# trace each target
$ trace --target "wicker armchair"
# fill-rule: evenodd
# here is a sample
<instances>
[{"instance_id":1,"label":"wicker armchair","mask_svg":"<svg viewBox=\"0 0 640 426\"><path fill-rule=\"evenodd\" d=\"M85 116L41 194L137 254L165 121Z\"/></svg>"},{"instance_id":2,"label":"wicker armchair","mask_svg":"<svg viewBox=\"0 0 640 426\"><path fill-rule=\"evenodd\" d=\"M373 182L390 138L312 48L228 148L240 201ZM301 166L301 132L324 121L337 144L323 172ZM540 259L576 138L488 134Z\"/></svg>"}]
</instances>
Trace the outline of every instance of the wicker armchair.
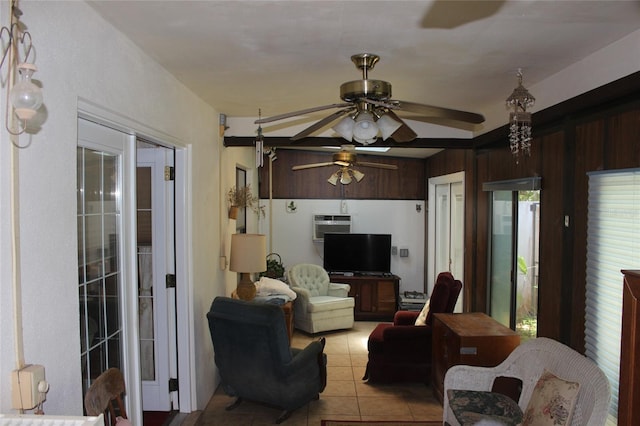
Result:
<instances>
[{"instance_id":1,"label":"wicker armchair","mask_svg":"<svg viewBox=\"0 0 640 426\"><path fill-rule=\"evenodd\" d=\"M459 424L451 408L448 391L454 389L460 390L491 391L497 377L516 378L522 380L522 388L517 402L521 410L525 411L537 382L545 369L557 376L571 382L578 382L580 386L575 407L572 416L571 425L579 426L592 425L605 425L611 396L610 385L606 376L595 363L567 346L548 338L536 338L521 344L499 365L491 368L459 365L451 367L446 373L444 385L444 423L454 426Z\"/></svg>"}]
</instances>

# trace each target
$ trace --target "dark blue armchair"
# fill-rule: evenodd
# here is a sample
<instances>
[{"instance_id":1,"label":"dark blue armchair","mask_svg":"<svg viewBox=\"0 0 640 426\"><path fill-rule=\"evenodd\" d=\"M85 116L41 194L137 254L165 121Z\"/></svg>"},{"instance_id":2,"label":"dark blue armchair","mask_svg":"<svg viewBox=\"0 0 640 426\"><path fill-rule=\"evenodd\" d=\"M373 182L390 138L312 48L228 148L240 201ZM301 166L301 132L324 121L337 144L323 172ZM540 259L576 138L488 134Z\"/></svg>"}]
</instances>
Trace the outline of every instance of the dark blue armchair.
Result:
<instances>
[{"instance_id":1,"label":"dark blue armchair","mask_svg":"<svg viewBox=\"0 0 640 426\"><path fill-rule=\"evenodd\" d=\"M280 423L289 417L292 411L319 397L326 384L326 356L323 352L325 342L323 338L313 342L303 349L290 348L283 310L278 306L270 304L250 302L223 297L216 297L213 302L207 316L214 349L214 357L221 376L223 388L228 395L237 397L236 401L226 409L233 409L244 399L263 403L284 409L283 413L277 418L276 423Z\"/></svg>"}]
</instances>

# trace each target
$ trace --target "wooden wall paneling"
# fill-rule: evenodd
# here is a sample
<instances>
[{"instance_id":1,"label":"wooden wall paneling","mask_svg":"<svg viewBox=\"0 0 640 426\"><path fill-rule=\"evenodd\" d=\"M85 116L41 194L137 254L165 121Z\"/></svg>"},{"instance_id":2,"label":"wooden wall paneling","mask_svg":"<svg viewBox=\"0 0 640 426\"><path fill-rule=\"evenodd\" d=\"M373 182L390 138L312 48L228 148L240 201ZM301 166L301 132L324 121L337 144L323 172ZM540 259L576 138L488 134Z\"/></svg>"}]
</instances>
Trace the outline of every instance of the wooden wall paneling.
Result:
<instances>
[{"instance_id":1,"label":"wooden wall paneling","mask_svg":"<svg viewBox=\"0 0 640 426\"><path fill-rule=\"evenodd\" d=\"M602 169L603 165L604 133L604 120L600 119L591 122L578 124L575 128L574 135L574 140L567 143L573 143L574 163L573 189L571 195L573 199L573 210L565 212L570 216L570 226L573 232L573 252L571 265L572 269L572 281L573 285L572 304L573 319L571 326L570 346L584 354L584 323L585 307L586 267L587 217L588 193L588 181L587 172Z\"/></svg>"},{"instance_id":2,"label":"wooden wall paneling","mask_svg":"<svg viewBox=\"0 0 640 426\"><path fill-rule=\"evenodd\" d=\"M474 287L466 290L472 292L470 295L473 302L472 311L488 312L488 286L487 282L488 278L488 250L489 200L488 193L482 190L482 183L490 180L491 168L489 152L478 153L476 160L476 191L475 196L476 200L475 225L477 230L475 244L475 250L472 255L475 256Z\"/></svg>"},{"instance_id":3,"label":"wooden wall paneling","mask_svg":"<svg viewBox=\"0 0 640 426\"><path fill-rule=\"evenodd\" d=\"M369 167L358 167L365 175L362 181L344 185L339 184L334 186L326 181L340 167L332 165L295 171L291 170L291 166L314 163L331 162L333 153L310 151L282 149L277 151L278 159L273 162L273 197L288 199L337 199L341 198L362 199L409 199L424 200L426 184L425 180L424 159L373 156L358 154L358 160L380 163L393 164L398 166L398 171ZM259 170L260 182L259 194L261 198L268 198L269 194L268 164Z\"/></svg>"},{"instance_id":4,"label":"wooden wall paneling","mask_svg":"<svg viewBox=\"0 0 640 426\"><path fill-rule=\"evenodd\" d=\"M539 303L538 316L538 335L555 339L561 341L561 323L565 316L570 316L570 301L562 301L563 286L572 287L572 282L563 282L563 264L565 260L562 255L562 251L564 232L564 205L563 201L564 157L564 146L563 133L558 132L551 135L544 136L540 144L543 150L541 175L542 180L539 241L540 261L538 296Z\"/></svg>"},{"instance_id":5,"label":"wooden wall paneling","mask_svg":"<svg viewBox=\"0 0 640 426\"><path fill-rule=\"evenodd\" d=\"M471 296L476 285L474 281L477 248L476 244L477 240L477 212L478 214L476 195L477 191L476 162L475 151L469 150L464 153L464 164L463 169L465 172L465 215L464 224L465 228L464 245L464 268L463 287L464 301L463 308L464 312L468 312L473 311L474 302Z\"/></svg>"},{"instance_id":6,"label":"wooden wall paneling","mask_svg":"<svg viewBox=\"0 0 640 426\"><path fill-rule=\"evenodd\" d=\"M609 120L606 150L607 154L607 169L613 169L634 168L640 166L640 107L632 110L620 113L614 116Z\"/></svg>"},{"instance_id":7,"label":"wooden wall paneling","mask_svg":"<svg viewBox=\"0 0 640 426\"><path fill-rule=\"evenodd\" d=\"M429 177L433 177L445 175L465 170L466 163L465 160L467 153L474 152L471 150L457 149L446 149L429 158Z\"/></svg>"}]
</instances>

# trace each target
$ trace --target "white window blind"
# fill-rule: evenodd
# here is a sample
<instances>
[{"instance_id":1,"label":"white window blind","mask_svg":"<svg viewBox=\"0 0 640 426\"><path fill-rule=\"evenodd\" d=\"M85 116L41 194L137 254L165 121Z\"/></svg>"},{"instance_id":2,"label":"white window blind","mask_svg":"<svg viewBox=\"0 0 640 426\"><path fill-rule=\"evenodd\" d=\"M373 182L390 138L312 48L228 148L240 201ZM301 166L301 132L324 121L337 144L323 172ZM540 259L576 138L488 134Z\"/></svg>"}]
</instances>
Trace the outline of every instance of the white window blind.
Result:
<instances>
[{"instance_id":1,"label":"white window blind","mask_svg":"<svg viewBox=\"0 0 640 426\"><path fill-rule=\"evenodd\" d=\"M612 400L609 419L614 423L617 418L621 326L623 276L621 269L640 269L640 169L589 173L587 249L585 337L587 357L597 363L607 376L611 384L612 392Z\"/></svg>"}]
</instances>

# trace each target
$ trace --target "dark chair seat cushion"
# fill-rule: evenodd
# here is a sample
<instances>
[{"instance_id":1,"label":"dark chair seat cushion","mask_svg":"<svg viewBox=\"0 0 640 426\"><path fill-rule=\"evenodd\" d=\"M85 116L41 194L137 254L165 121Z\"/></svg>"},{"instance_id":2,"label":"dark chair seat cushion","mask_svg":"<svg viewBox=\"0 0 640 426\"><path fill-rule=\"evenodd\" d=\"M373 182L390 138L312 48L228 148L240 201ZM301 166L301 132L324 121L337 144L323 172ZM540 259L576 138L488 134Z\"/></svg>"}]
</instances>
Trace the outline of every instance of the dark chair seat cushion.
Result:
<instances>
[{"instance_id":1,"label":"dark chair seat cushion","mask_svg":"<svg viewBox=\"0 0 640 426\"><path fill-rule=\"evenodd\" d=\"M494 424L499 424L511 426L515 426L521 424L523 420L523 412L514 400L500 393L484 391L458 390L451 389L446 392L449 399L449 406L458 421L462 426L473 425L482 420L490 421Z\"/></svg>"}]
</instances>

